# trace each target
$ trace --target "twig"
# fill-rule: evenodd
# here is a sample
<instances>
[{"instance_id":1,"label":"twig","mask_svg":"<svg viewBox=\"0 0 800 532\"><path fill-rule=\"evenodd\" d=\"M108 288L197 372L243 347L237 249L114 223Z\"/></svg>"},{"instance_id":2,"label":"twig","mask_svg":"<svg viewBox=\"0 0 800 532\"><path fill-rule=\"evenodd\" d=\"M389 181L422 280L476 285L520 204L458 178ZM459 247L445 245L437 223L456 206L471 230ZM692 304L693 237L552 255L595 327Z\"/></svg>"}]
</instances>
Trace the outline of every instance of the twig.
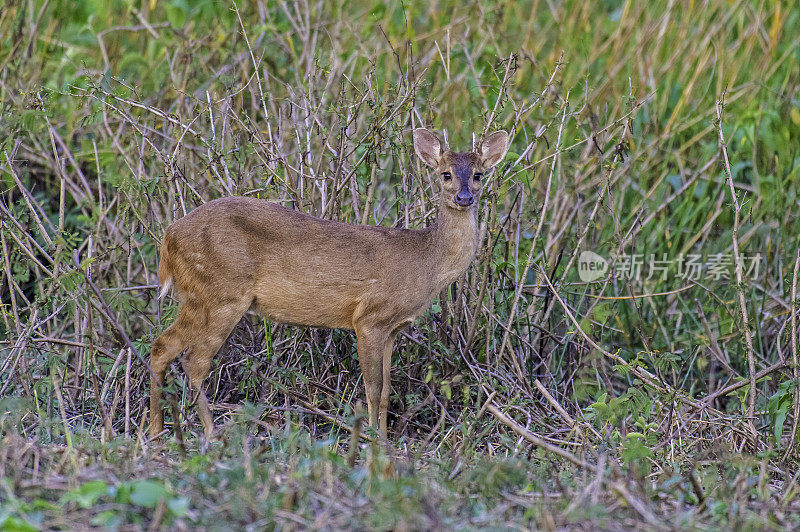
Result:
<instances>
[{"instance_id":1,"label":"twig","mask_svg":"<svg viewBox=\"0 0 800 532\"><path fill-rule=\"evenodd\" d=\"M534 384L540 392L567 424L576 431L579 436L584 434L580 425L576 421L550 393L544 386L539 379L535 379ZM589 426L590 429L598 439L602 437L595 431L593 427Z\"/></svg>"},{"instance_id":2,"label":"twig","mask_svg":"<svg viewBox=\"0 0 800 532\"><path fill-rule=\"evenodd\" d=\"M751 385L749 380L742 380L738 382L720 389L704 398L701 402L701 406L704 408L709 405L710 405L713 400L720 396L726 395L745 386ZM787 362L784 361L780 361L768 367L755 374L755 380L757 381L774 372L783 369L787 366Z\"/></svg>"},{"instance_id":3,"label":"twig","mask_svg":"<svg viewBox=\"0 0 800 532\"><path fill-rule=\"evenodd\" d=\"M798 281L798 273L800 269L800 251L797 251L792 280L792 307L790 313L790 339L792 355L792 370L795 387L795 391L793 401L793 419L790 442L784 455L784 459L787 459L791 454L795 452L795 446L797 439L798 422L800 421L800 369L798 366L798 343L797 315L800 310L797 291Z\"/></svg>"},{"instance_id":4,"label":"twig","mask_svg":"<svg viewBox=\"0 0 800 532\"><path fill-rule=\"evenodd\" d=\"M571 453L561 448L551 444L540 438L507 416L495 406L491 403L487 403L486 408L500 421L526 440L543 449L559 456L578 466L597 473L597 467L582 460Z\"/></svg>"},{"instance_id":5,"label":"twig","mask_svg":"<svg viewBox=\"0 0 800 532\"><path fill-rule=\"evenodd\" d=\"M611 484L610 487L626 500L630 506L646 520L651 525L660 529L666 528L662 522L658 520L654 514L648 509L640 499L632 495L627 488L619 481Z\"/></svg>"},{"instance_id":6,"label":"twig","mask_svg":"<svg viewBox=\"0 0 800 532\"><path fill-rule=\"evenodd\" d=\"M738 298L743 321L742 325L746 346L748 363L750 390L748 396L747 417L754 429L756 381L755 355L750 331L747 307L744 293L742 272L743 267L738 245L738 236L741 207L736 196L727 150L722 128L722 112L724 105L725 92L723 92L721 99L716 102L717 125L720 147L723 154L724 166L734 207L734 217L732 238Z\"/></svg>"}]
</instances>

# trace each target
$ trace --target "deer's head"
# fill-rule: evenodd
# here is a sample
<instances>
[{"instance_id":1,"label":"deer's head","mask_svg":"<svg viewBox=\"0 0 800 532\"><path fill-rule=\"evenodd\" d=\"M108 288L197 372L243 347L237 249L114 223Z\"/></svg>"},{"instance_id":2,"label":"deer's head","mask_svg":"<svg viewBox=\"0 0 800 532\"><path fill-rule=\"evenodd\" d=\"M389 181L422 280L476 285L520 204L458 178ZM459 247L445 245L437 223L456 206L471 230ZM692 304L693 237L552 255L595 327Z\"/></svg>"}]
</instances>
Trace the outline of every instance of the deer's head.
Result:
<instances>
[{"instance_id":1,"label":"deer's head","mask_svg":"<svg viewBox=\"0 0 800 532\"><path fill-rule=\"evenodd\" d=\"M509 136L505 131L497 131L482 140L474 151L464 152L454 152L450 150L442 150L442 145L436 136L425 128L418 128L413 131L413 136L415 151L425 164L435 169L440 174L442 189L442 206L462 210L470 209L479 197L486 173L503 159L508 148Z\"/></svg>"}]
</instances>

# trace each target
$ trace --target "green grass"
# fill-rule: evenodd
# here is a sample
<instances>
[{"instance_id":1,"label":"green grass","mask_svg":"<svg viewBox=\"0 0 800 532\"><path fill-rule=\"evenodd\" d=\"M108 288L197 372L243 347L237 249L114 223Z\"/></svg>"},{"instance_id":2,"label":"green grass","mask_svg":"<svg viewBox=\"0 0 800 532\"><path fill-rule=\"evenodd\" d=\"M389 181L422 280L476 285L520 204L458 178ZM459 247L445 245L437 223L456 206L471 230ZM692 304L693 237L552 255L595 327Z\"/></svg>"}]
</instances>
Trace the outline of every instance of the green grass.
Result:
<instances>
[{"instance_id":1,"label":"green grass","mask_svg":"<svg viewBox=\"0 0 800 532\"><path fill-rule=\"evenodd\" d=\"M318 441L292 423L266 436L244 417L225 433L225 441L209 444L193 438L182 446L175 442L157 447L122 438L104 444L89 434L75 434L75 448L39 444L17 435L6 435L0 465L4 472L4 525L11 530L78 528L90 525L111 528L155 528L286 527L347 529L528 527L541 528L584 526L611 530L623 525L657 529L667 523L683 529L784 527L798 524L785 501L770 501L768 488L756 473L768 463L734 457L717 464L702 464L690 473L709 495L701 504L688 476L675 471L652 478L652 482L616 480L613 466L604 480L551 460L542 452L483 454L424 451L407 444L388 453L379 443L363 446L352 458L337 436ZM741 506L743 481L753 493L750 500ZM517 447L511 438L503 441L507 450Z\"/></svg>"},{"instance_id":2,"label":"green grass","mask_svg":"<svg viewBox=\"0 0 800 532\"><path fill-rule=\"evenodd\" d=\"M8 528L225 526L365 528L596 527L779 528L797 524L797 284L800 241L800 9L773 1L643 2L300 2L292 5L212 2L86 2L10 0L0 10L0 424L0 524ZM409 130L422 125L444 134L454 149L498 128L513 132L512 146L480 202L486 236L474 264L395 345L390 449L366 443L351 450L349 429L361 413L363 390L351 332L301 329L244 318L219 356L206 386L218 423L225 425L222 444L204 444L179 365L171 373L170 438L162 446L146 442L149 343L176 315L172 299L159 308L155 299L157 249L166 226L202 202L225 195L258 195L331 220L421 228L434 220L436 184L412 154ZM591 284L580 281L578 256L590 250L610 261L607 273ZM628 256L642 257L642 278L627 279L620 269ZM705 266L696 280L678 269L690 258ZM736 234L744 279L735 281L733 243ZM666 275L648 276L650 259L667 261ZM709 275L712 261L721 261L727 276Z\"/></svg>"}]
</instances>

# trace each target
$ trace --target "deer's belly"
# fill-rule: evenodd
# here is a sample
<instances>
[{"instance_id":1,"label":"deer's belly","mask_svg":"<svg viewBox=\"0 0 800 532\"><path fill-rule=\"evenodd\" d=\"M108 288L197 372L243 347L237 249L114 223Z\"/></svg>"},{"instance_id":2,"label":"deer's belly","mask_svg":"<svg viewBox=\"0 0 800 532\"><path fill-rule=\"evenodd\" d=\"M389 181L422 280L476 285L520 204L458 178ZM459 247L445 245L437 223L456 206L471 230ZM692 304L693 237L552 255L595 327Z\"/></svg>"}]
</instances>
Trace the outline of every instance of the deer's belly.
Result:
<instances>
[{"instance_id":1,"label":"deer's belly","mask_svg":"<svg viewBox=\"0 0 800 532\"><path fill-rule=\"evenodd\" d=\"M278 322L296 325L319 327L353 329L353 313L358 301L358 290L351 286L333 285L335 284L309 286L301 283L283 283L258 287L252 308L262 315Z\"/></svg>"}]
</instances>

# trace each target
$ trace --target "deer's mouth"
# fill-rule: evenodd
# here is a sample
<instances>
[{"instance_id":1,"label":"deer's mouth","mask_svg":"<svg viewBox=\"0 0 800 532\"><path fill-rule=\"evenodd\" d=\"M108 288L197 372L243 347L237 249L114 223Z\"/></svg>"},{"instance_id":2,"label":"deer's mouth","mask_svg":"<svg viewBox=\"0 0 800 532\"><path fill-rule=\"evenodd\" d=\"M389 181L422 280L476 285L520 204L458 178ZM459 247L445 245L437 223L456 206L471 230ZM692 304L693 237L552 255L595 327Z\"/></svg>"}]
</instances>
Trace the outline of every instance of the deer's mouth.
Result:
<instances>
[{"instance_id":1,"label":"deer's mouth","mask_svg":"<svg viewBox=\"0 0 800 532\"><path fill-rule=\"evenodd\" d=\"M450 200L445 202L445 205L453 209L461 211L465 211L471 209L475 204L475 200L473 196L469 201L461 199L463 200L459 201L456 197L452 197Z\"/></svg>"}]
</instances>

